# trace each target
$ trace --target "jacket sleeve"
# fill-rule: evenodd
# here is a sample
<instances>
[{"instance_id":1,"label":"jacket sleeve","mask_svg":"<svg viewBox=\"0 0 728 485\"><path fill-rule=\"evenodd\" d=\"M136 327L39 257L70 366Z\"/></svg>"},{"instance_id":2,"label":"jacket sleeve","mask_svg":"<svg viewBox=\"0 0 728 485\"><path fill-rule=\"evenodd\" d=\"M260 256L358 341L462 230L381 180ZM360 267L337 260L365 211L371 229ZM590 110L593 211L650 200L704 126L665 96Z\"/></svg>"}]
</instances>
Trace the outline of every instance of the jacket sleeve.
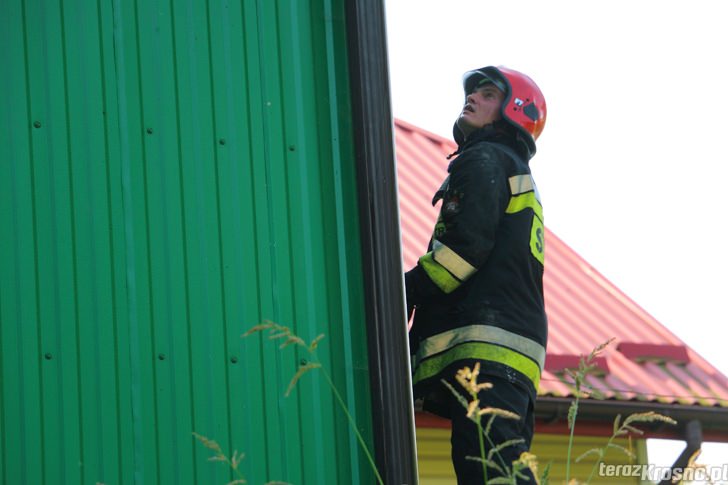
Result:
<instances>
[{"instance_id":1,"label":"jacket sleeve","mask_svg":"<svg viewBox=\"0 0 728 485\"><path fill-rule=\"evenodd\" d=\"M495 242L497 229L508 205L510 193L504 160L493 153L480 153L480 158L464 161L458 165L453 165L450 176L450 183L444 198L441 210L440 230L436 230L432 243L432 250L420 258L418 265L428 278L441 292L450 293L471 277L487 261ZM421 283L422 287L432 286Z\"/></svg>"}]
</instances>

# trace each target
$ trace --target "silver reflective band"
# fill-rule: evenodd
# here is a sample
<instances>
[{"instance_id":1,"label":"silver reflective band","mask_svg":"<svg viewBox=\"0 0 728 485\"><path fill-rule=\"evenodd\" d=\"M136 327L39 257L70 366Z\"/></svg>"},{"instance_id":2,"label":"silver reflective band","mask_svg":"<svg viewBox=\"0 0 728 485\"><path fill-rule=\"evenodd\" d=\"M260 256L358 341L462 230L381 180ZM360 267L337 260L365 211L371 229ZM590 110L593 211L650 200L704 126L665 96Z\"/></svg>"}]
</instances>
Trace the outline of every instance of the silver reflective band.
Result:
<instances>
[{"instance_id":1,"label":"silver reflective band","mask_svg":"<svg viewBox=\"0 0 728 485\"><path fill-rule=\"evenodd\" d=\"M541 345L530 339L498 327L486 325L475 324L444 332L425 339L420 344L415 360L419 362L465 342L481 342L497 344L510 348L530 358L536 362L542 371L544 367L546 349Z\"/></svg>"},{"instance_id":2,"label":"silver reflective band","mask_svg":"<svg viewBox=\"0 0 728 485\"><path fill-rule=\"evenodd\" d=\"M451 249L437 240L433 240L433 257L436 262L441 265L457 278L461 281L465 281L477 271L477 269L466 261Z\"/></svg>"},{"instance_id":3,"label":"silver reflective band","mask_svg":"<svg viewBox=\"0 0 728 485\"><path fill-rule=\"evenodd\" d=\"M509 183L512 196L527 192L534 191L534 183L531 175L525 174L527 175L521 175L513 176L509 178Z\"/></svg>"}]
</instances>

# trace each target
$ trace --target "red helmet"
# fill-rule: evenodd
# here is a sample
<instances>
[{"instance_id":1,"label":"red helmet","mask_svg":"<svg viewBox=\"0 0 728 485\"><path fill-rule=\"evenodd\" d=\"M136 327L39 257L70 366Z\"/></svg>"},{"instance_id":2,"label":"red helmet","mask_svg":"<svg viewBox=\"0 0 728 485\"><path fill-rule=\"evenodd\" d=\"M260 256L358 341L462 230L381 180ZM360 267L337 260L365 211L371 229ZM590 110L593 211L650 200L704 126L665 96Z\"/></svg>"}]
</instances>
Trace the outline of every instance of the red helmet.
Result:
<instances>
[{"instance_id":1,"label":"red helmet","mask_svg":"<svg viewBox=\"0 0 728 485\"><path fill-rule=\"evenodd\" d=\"M467 72L463 77L463 83L466 96L485 80L492 82L506 94L501 110L502 118L516 128L519 139L524 142L528 150L529 158L535 154L536 150L535 140L539 137L545 125L547 112L545 99L541 91L531 78L517 71L501 66L490 66Z\"/></svg>"}]
</instances>

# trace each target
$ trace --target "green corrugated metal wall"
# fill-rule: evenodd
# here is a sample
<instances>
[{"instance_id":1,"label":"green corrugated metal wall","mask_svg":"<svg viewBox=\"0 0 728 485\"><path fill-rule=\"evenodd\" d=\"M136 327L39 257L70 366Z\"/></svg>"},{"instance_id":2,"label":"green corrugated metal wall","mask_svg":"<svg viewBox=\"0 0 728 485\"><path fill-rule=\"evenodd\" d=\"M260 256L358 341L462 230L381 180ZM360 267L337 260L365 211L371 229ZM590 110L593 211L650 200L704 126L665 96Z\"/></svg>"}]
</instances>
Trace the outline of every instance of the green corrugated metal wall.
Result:
<instances>
[{"instance_id":1,"label":"green corrugated metal wall","mask_svg":"<svg viewBox=\"0 0 728 485\"><path fill-rule=\"evenodd\" d=\"M305 340L324 332L320 355L370 442L371 426L348 85L343 0L190 0L84 1L1 0L0 5L0 228L0 475L3 484L222 484L234 477L220 464L206 461L210 453L192 438L193 431L216 439L228 453L236 449L246 453L241 469L250 484L280 479L294 484L373 483L372 474L320 374L306 374L288 399L283 394L303 355L257 336L240 339L246 329L266 318L292 327Z\"/></svg>"}]
</instances>

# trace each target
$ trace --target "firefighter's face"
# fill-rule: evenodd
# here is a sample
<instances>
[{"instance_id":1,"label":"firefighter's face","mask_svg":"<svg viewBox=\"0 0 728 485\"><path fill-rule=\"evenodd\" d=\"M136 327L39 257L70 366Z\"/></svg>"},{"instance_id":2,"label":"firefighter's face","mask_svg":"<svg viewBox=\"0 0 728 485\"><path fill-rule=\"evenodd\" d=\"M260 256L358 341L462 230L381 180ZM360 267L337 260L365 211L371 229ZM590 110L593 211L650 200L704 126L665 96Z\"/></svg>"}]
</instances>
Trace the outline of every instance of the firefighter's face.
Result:
<instances>
[{"instance_id":1,"label":"firefighter's face","mask_svg":"<svg viewBox=\"0 0 728 485\"><path fill-rule=\"evenodd\" d=\"M458 119L458 125L467 139L469 134L483 127L496 121L501 118L500 109L506 95L492 83L488 83L477 88L467 96L465 105Z\"/></svg>"}]
</instances>

